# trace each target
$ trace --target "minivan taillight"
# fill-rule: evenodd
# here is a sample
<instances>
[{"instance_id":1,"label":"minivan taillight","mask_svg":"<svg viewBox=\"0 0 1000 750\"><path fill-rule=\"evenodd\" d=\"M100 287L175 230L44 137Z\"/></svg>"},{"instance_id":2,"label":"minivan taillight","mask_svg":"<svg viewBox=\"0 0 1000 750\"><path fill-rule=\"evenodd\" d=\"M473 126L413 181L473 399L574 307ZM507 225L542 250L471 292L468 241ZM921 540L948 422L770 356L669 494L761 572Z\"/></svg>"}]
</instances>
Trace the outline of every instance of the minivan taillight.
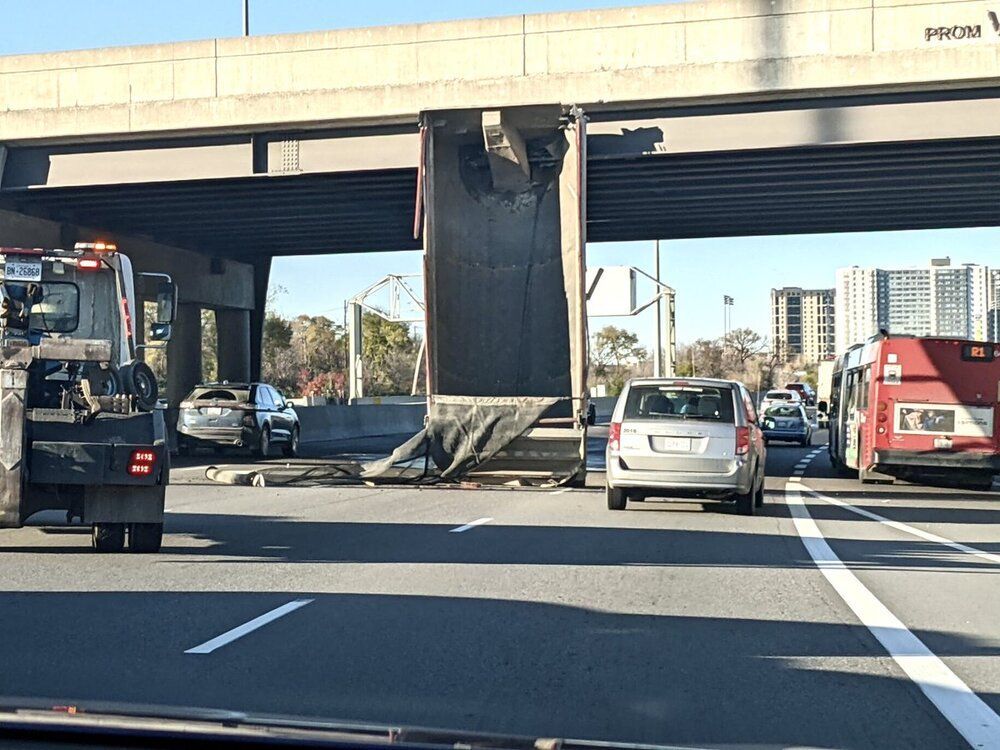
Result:
<instances>
[{"instance_id":1,"label":"minivan taillight","mask_svg":"<svg viewBox=\"0 0 1000 750\"><path fill-rule=\"evenodd\" d=\"M132 476L148 476L152 475L156 461L156 455L154 451L147 449L137 449L132 451L127 467L127 473Z\"/></svg>"},{"instance_id":2,"label":"minivan taillight","mask_svg":"<svg viewBox=\"0 0 1000 750\"><path fill-rule=\"evenodd\" d=\"M611 450L616 451L620 449L621 423L612 422L609 428L608 445Z\"/></svg>"},{"instance_id":3,"label":"minivan taillight","mask_svg":"<svg viewBox=\"0 0 1000 750\"><path fill-rule=\"evenodd\" d=\"M750 427L736 427L736 455L745 455L749 452L750 442Z\"/></svg>"}]
</instances>

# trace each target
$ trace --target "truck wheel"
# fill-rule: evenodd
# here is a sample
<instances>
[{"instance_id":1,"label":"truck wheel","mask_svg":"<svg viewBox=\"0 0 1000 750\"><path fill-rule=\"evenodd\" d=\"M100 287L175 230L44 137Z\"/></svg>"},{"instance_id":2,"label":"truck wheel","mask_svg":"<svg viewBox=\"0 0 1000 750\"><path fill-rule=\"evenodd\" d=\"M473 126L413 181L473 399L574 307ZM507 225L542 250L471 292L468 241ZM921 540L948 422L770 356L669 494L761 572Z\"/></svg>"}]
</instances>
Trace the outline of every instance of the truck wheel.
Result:
<instances>
[{"instance_id":1,"label":"truck wheel","mask_svg":"<svg viewBox=\"0 0 1000 750\"><path fill-rule=\"evenodd\" d=\"M256 451L257 456L261 458L267 458L270 452L270 432L268 427L264 426L261 430Z\"/></svg>"},{"instance_id":2,"label":"truck wheel","mask_svg":"<svg viewBox=\"0 0 1000 750\"><path fill-rule=\"evenodd\" d=\"M626 510L627 498L624 490L620 488L613 488L608 486L606 490L607 498L607 502L609 510Z\"/></svg>"},{"instance_id":3,"label":"truck wheel","mask_svg":"<svg viewBox=\"0 0 1000 750\"><path fill-rule=\"evenodd\" d=\"M92 545L96 552L103 553L120 552L124 548L125 542L125 524L121 523L94 523L92 526Z\"/></svg>"},{"instance_id":4,"label":"truck wheel","mask_svg":"<svg viewBox=\"0 0 1000 750\"><path fill-rule=\"evenodd\" d=\"M291 433L290 441L282 448L284 456L289 457L297 457L299 452L299 427L294 427Z\"/></svg>"},{"instance_id":5,"label":"truck wheel","mask_svg":"<svg viewBox=\"0 0 1000 750\"><path fill-rule=\"evenodd\" d=\"M133 553L154 553L160 550L162 542L163 523L131 523L129 527L129 551Z\"/></svg>"}]
</instances>

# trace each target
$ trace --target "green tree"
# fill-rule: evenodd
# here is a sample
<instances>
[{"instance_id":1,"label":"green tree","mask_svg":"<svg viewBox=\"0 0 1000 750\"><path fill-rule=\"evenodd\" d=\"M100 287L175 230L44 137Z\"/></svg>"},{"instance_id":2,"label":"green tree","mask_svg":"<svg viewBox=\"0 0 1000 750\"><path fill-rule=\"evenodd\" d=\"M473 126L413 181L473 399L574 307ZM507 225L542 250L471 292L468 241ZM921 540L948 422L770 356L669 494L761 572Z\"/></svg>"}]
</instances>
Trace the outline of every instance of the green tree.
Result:
<instances>
[{"instance_id":1,"label":"green tree","mask_svg":"<svg viewBox=\"0 0 1000 750\"><path fill-rule=\"evenodd\" d=\"M409 325L398 322L391 322L373 313L365 313L362 318L362 345L363 373L365 393L372 396L406 394L410 392L411 383L418 343L411 334Z\"/></svg>"},{"instance_id":2,"label":"green tree","mask_svg":"<svg viewBox=\"0 0 1000 750\"><path fill-rule=\"evenodd\" d=\"M640 362L648 358L648 353L643 347L639 346L637 334L622 328L609 325L600 330L593 336L591 349L592 369L597 379L605 382L611 395L615 395L621 391L626 381L634 374Z\"/></svg>"},{"instance_id":3,"label":"green tree","mask_svg":"<svg viewBox=\"0 0 1000 750\"><path fill-rule=\"evenodd\" d=\"M217 324L215 311L210 309L201 309L201 332L202 382L211 382L217 380L218 376L217 345L218 341Z\"/></svg>"}]
</instances>

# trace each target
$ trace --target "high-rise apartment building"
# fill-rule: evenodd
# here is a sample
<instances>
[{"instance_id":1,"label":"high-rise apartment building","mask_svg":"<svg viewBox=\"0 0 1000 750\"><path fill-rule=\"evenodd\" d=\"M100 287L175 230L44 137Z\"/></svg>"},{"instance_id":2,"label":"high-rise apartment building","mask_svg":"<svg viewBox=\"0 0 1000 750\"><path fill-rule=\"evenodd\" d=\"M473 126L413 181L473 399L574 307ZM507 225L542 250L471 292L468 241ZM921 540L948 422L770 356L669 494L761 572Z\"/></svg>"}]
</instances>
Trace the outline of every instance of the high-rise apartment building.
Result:
<instances>
[{"instance_id":1,"label":"high-rise apartment building","mask_svg":"<svg viewBox=\"0 0 1000 750\"><path fill-rule=\"evenodd\" d=\"M809 362L815 362L835 354L834 311L834 289L803 289L794 286L771 290L771 313L772 325L771 336L777 351L787 360L799 359Z\"/></svg>"},{"instance_id":2,"label":"high-rise apartment building","mask_svg":"<svg viewBox=\"0 0 1000 750\"><path fill-rule=\"evenodd\" d=\"M949 258L932 260L927 267L889 269L852 267L837 269L836 294L836 349L838 353L884 329L891 333L924 336L941 336L982 340L993 336L990 317L991 306L995 305L998 278L996 272L977 264L952 265Z\"/></svg>"}]
</instances>

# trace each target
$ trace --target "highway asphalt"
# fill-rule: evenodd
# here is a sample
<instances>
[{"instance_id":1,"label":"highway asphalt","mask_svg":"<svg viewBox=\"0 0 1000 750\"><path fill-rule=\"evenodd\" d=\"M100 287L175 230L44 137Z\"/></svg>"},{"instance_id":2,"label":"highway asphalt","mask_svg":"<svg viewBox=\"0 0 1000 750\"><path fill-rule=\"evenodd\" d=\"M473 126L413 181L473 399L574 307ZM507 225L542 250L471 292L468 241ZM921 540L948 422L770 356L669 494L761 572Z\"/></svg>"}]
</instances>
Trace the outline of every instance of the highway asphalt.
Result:
<instances>
[{"instance_id":1,"label":"highway asphalt","mask_svg":"<svg viewBox=\"0 0 1000 750\"><path fill-rule=\"evenodd\" d=\"M758 517L740 517L720 503L632 502L626 512L607 511L603 491L424 488L252 488L209 484L189 461L183 480L169 489L164 550L155 556L97 555L90 551L89 531L49 513L25 529L0 531L0 608L6 636L0 643L0 695L45 696L60 702L95 700L201 706L390 723L594 739L717 746L766 746L954 748L1000 743L1000 642L1000 597L996 596L1000 557L1000 494L864 484L834 475L823 449L773 445L768 454L767 504Z\"/></svg>"}]
</instances>

